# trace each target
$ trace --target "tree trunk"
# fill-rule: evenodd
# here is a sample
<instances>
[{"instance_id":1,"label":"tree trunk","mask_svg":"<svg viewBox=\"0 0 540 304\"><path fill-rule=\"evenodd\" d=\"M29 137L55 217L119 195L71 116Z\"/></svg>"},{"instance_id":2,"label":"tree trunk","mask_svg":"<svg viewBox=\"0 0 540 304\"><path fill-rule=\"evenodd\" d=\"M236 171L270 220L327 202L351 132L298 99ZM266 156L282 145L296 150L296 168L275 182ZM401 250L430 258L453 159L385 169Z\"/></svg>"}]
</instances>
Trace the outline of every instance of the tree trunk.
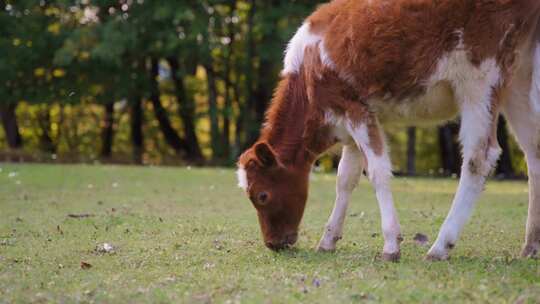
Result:
<instances>
[{"instance_id":1,"label":"tree trunk","mask_svg":"<svg viewBox=\"0 0 540 304\"><path fill-rule=\"evenodd\" d=\"M177 57L169 57L168 61L171 68L171 73L175 86L176 96L178 104L178 112L181 118L184 131L186 146L187 150L186 155L187 160L199 162L203 160L202 152L200 148L199 141L196 131L195 118L195 103L192 97L188 95L185 85L184 80L180 75L180 66Z\"/></svg>"},{"instance_id":2,"label":"tree trunk","mask_svg":"<svg viewBox=\"0 0 540 304\"><path fill-rule=\"evenodd\" d=\"M141 98L138 96L134 96L130 103L131 104L130 119L131 136L133 152L133 162L137 164L143 164L142 158L144 151L144 136L142 127L144 122L143 117L143 111Z\"/></svg>"},{"instance_id":3,"label":"tree trunk","mask_svg":"<svg viewBox=\"0 0 540 304\"><path fill-rule=\"evenodd\" d=\"M515 176L515 173L512 164L511 154L510 151L509 138L505 119L500 115L498 123L497 136L499 144L502 150L502 153L497 165L496 174L505 178L509 178Z\"/></svg>"},{"instance_id":4,"label":"tree trunk","mask_svg":"<svg viewBox=\"0 0 540 304\"><path fill-rule=\"evenodd\" d=\"M151 95L150 100L153 106L155 116L158 121L160 129L164 136L164 138L168 145L174 149L177 154L187 150L186 148L186 144L179 136L172 126L166 110L162 105L160 100L160 96L159 85L157 80L159 67L159 62L157 58L152 58L151 62L151 66L150 85Z\"/></svg>"},{"instance_id":5,"label":"tree trunk","mask_svg":"<svg viewBox=\"0 0 540 304\"><path fill-rule=\"evenodd\" d=\"M252 145L258 139L260 132L260 128L264 120L265 113L268 105L272 97L272 91L275 84L274 78L271 76L273 63L267 60L261 60L261 62L258 71L258 82L256 90L254 94L255 99L252 103L254 116L253 124L250 126L248 136L248 145Z\"/></svg>"},{"instance_id":6,"label":"tree trunk","mask_svg":"<svg viewBox=\"0 0 540 304\"><path fill-rule=\"evenodd\" d=\"M104 115L104 125L102 129L102 145L100 154L102 158L110 158L112 154L112 149L114 133L114 102L109 102L104 105L105 112Z\"/></svg>"},{"instance_id":7,"label":"tree trunk","mask_svg":"<svg viewBox=\"0 0 540 304\"><path fill-rule=\"evenodd\" d=\"M255 25L254 19L256 10L256 0L249 0L250 8L248 13L247 22L246 45L246 55L244 64L245 84L245 99L244 103L240 109L240 116L237 122L237 137L241 138L241 133L243 130L244 139L238 141L242 142L241 150L245 150L250 145L253 140L249 139L253 136L254 121L255 115L253 111L255 100L253 89L254 89L253 70L254 72L253 62L255 54L254 29Z\"/></svg>"},{"instance_id":8,"label":"tree trunk","mask_svg":"<svg viewBox=\"0 0 540 304\"><path fill-rule=\"evenodd\" d=\"M408 139L407 146L407 174L411 176L417 175L416 174L416 128L414 127L409 127L407 130Z\"/></svg>"},{"instance_id":9,"label":"tree trunk","mask_svg":"<svg viewBox=\"0 0 540 304\"><path fill-rule=\"evenodd\" d=\"M262 55L265 49L270 49L279 48L279 36L277 36L278 28L277 30L278 17L276 16L268 23L275 29L266 31L257 45L259 45L259 55L260 61L257 73L257 85L251 102L252 110L251 110L254 115L254 120L248 131L248 145L253 144L259 136L259 131L264 119L266 110L271 99L272 98L273 90L277 81L276 74L274 70L276 63L271 57ZM279 1L275 0L270 1L265 1L266 8L270 9L280 5Z\"/></svg>"},{"instance_id":10,"label":"tree trunk","mask_svg":"<svg viewBox=\"0 0 540 304\"><path fill-rule=\"evenodd\" d=\"M0 105L0 116L5 133L6 140L9 147L13 149L17 149L22 148L23 144L22 138L19 131L19 128L15 111L17 106L16 103L10 103L6 104Z\"/></svg>"},{"instance_id":11,"label":"tree trunk","mask_svg":"<svg viewBox=\"0 0 540 304\"><path fill-rule=\"evenodd\" d=\"M234 51L235 31L234 27L234 23L230 21L227 28L229 43L227 50L227 54L225 58L224 69L224 78L225 86L224 91L225 95L224 100L223 134L223 143L222 145L224 149L224 157L228 160L230 160L231 156L230 130L232 113L232 103L231 96L232 92L231 73L232 55ZM231 0L229 3L230 16L233 17L234 12L236 9L236 0Z\"/></svg>"},{"instance_id":12,"label":"tree trunk","mask_svg":"<svg viewBox=\"0 0 540 304\"><path fill-rule=\"evenodd\" d=\"M42 109L41 105L39 106L38 123L40 127L41 131L40 138L40 144L42 151L46 152L51 154L56 152L56 146L53 141L50 135L50 128L51 124L50 117L50 108L49 104L45 104Z\"/></svg>"},{"instance_id":13,"label":"tree trunk","mask_svg":"<svg viewBox=\"0 0 540 304\"><path fill-rule=\"evenodd\" d=\"M233 86L232 92L233 94L233 101L235 101L238 106L239 111L239 115L235 118L235 129L234 152L234 157L238 157L242 151L243 144L242 135L244 132L243 122L244 120L243 116L245 111L243 111L245 102L243 104L241 100L241 95L239 85L239 77L236 73L236 80Z\"/></svg>"},{"instance_id":14,"label":"tree trunk","mask_svg":"<svg viewBox=\"0 0 540 304\"><path fill-rule=\"evenodd\" d=\"M205 66L206 74L207 78L208 92L208 97L209 113L211 129L211 145L213 154L212 156L214 161L221 159L223 156L223 151L221 145L221 136L219 126L217 96L216 77L211 58Z\"/></svg>"},{"instance_id":15,"label":"tree trunk","mask_svg":"<svg viewBox=\"0 0 540 304\"><path fill-rule=\"evenodd\" d=\"M439 141L441 157L441 161L443 173L447 175L456 174L460 174L461 162L460 149L457 140L458 135L459 131L459 126L454 123L444 126L439 128Z\"/></svg>"}]
</instances>

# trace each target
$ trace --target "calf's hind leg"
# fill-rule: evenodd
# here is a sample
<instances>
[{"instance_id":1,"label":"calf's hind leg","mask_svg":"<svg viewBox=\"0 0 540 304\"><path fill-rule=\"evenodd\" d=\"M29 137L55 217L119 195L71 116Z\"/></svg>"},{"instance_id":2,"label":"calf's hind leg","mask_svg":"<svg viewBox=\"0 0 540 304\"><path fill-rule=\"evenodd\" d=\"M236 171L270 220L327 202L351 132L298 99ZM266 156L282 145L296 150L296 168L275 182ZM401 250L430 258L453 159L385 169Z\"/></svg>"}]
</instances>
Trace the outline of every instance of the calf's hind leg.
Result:
<instances>
[{"instance_id":1,"label":"calf's hind leg","mask_svg":"<svg viewBox=\"0 0 540 304\"><path fill-rule=\"evenodd\" d=\"M503 109L504 114L508 121L526 157L528 169L529 183L529 202L528 217L526 227L526 232L525 243L522 253L522 257L537 257L540 252L540 115L536 114L526 99L520 98L524 90L516 88L512 97L508 102Z\"/></svg>"},{"instance_id":2,"label":"calf's hind leg","mask_svg":"<svg viewBox=\"0 0 540 304\"><path fill-rule=\"evenodd\" d=\"M356 186L363 169L362 166L362 154L354 144L352 145L344 145L338 168L336 188L336 199L334 208L325 228L325 231L319 243L317 250L320 251L334 251L336 247L336 243L342 238L342 231L347 209L349 204L350 197L352 192Z\"/></svg>"},{"instance_id":3,"label":"calf's hind leg","mask_svg":"<svg viewBox=\"0 0 540 304\"><path fill-rule=\"evenodd\" d=\"M426 259L431 260L446 260L449 256L449 252L454 246L464 225L468 220L479 196L483 190L487 176L495 165L501 151L496 138L497 119L498 117L496 104L493 99L491 85L487 94L482 98L470 96L466 99L463 99L460 138L463 148L463 162L459 184L451 209L444 222L439 232L437 239L429 251Z\"/></svg>"}]
</instances>

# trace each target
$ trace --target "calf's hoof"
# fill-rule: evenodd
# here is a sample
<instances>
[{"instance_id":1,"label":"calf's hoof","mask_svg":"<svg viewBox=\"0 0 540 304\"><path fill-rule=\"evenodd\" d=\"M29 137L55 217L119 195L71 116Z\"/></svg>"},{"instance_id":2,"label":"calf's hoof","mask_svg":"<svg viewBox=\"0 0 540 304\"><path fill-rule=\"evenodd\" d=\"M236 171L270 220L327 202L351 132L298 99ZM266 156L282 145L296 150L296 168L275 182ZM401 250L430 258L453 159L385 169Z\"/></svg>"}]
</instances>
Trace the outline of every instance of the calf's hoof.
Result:
<instances>
[{"instance_id":1,"label":"calf's hoof","mask_svg":"<svg viewBox=\"0 0 540 304\"><path fill-rule=\"evenodd\" d=\"M331 246L319 244L316 249L317 252L324 253L331 253L335 252L336 248L336 246Z\"/></svg>"},{"instance_id":2,"label":"calf's hoof","mask_svg":"<svg viewBox=\"0 0 540 304\"><path fill-rule=\"evenodd\" d=\"M427 256L426 254L425 260L430 262L445 261L449 259L449 255L448 254L442 255L432 254L428 254Z\"/></svg>"},{"instance_id":3,"label":"calf's hoof","mask_svg":"<svg viewBox=\"0 0 540 304\"><path fill-rule=\"evenodd\" d=\"M394 253L389 253L383 252L382 256L382 260L386 262L392 262L396 263L399 262L401 256L400 251L398 251Z\"/></svg>"},{"instance_id":4,"label":"calf's hoof","mask_svg":"<svg viewBox=\"0 0 540 304\"><path fill-rule=\"evenodd\" d=\"M449 259L449 252L447 251L441 251L433 249L431 249L428 253L425 258L426 261L436 262L437 261L445 261Z\"/></svg>"},{"instance_id":5,"label":"calf's hoof","mask_svg":"<svg viewBox=\"0 0 540 304\"><path fill-rule=\"evenodd\" d=\"M538 258L538 256L540 249L540 243L535 243L537 244L533 244L525 245L525 246L522 251L521 256L524 258Z\"/></svg>"}]
</instances>

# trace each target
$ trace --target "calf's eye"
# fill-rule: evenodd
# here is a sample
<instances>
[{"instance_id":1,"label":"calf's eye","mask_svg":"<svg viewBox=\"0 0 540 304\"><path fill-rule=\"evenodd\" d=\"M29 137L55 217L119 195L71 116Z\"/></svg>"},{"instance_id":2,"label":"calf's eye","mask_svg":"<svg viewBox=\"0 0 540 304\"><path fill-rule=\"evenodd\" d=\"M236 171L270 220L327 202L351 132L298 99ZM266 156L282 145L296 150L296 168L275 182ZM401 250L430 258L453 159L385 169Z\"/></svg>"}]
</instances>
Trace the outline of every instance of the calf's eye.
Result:
<instances>
[{"instance_id":1,"label":"calf's eye","mask_svg":"<svg viewBox=\"0 0 540 304\"><path fill-rule=\"evenodd\" d=\"M257 197L257 201L261 204L265 204L268 198L268 193L266 192L260 192Z\"/></svg>"}]
</instances>

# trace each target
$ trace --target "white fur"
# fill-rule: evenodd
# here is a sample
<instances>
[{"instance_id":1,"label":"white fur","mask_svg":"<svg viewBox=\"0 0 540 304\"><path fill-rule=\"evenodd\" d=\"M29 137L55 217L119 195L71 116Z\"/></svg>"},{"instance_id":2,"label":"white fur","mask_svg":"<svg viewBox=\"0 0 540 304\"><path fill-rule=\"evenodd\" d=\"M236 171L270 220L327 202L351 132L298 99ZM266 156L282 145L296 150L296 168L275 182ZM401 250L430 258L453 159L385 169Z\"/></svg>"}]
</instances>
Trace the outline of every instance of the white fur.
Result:
<instances>
[{"instance_id":1,"label":"white fur","mask_svg":"<svg viewBox=\"0 0 540 304\"><path fill-rule=\"evenodd\" d=\"M335 64L332 60L327 52L326 48L325 47L323 42L319 43L319 51L320 57L322 64L335 70L336 68Z\"/></svg>"},{"instance_id":2,"label":"white fur","mask_svg":"<svg viewBox=\"0 0 540 304\"><path fill-rule=\"evenodd\" d=\"M400 225L394 205L393 199L390 187L390 181L392 174L392 168L386 145L383 145L383 155L377 155L371 146L368 129L364 123L357 127L357 122L348 122L348 128L349 132L356 143L366 157L368 176L375 190L381 214L381 223L383 234L385 241L383 252L387 254L395 254L399 252Z\"/></svg>"},{"instance_id":3,"label":"white fur","mask_svg":"<svg viewBox=\"0 0 540 304\"><path fill-rule=\"evenodd\" d=\"M238 187L242 188L245 191L247 191L248 186L248 182L247 175L245 169L241 166L238 167L237 171Z\"/></svg>"},{"instance_id":4,"label":"white fur","mask_svg":"<svg viewBox=\"0 0 540 304\"><path fill-rule=\"evenodd\" d=\"M437 239L429 252L429 257L437 259L446 259L451 248L456 242L461 231L471 214L478 197L483 189L486 178L500 154L500 149L496 147L490 147L487 152L485 151L492 128L493 117L490 111L492 104L493 90L501 80L501 73L495 59L487 59L477 68L468 60L466 50L461 43L457 49L441 59L437 67L437 71L431 81L447 80L451 82L454 88L456 98L461 107L462 122L460 134L460 139L463 149L463 159L462 176L450 211L440 231ZM469 165L472 160L478 168L475 173L470 171Z\"/></svg>"},{"instance_id":5,"label":"white fur","mask_svg":"<svg viewBox=\"0 0 540 304\"><path fill-rule=\"evenodd\" d=\"M435 71L423 85L426 87L426 93L411 100L397 100L388 95L384 101L372 100L367 103L374 105L374 109L383 124L404 125L435 125L455 118L459 111L459 106L466 107L470 103L487 99L483 94L492 94L482 89L488 84L497 85L500 80L500 70L494 57L483 62L478 68L470 62L467 48L463 45L462 30L455 33L460 37L460 41L454 50L446 54L438 60ZM488 125L490 116L483 113L478 113L478 117L485 121L482 125ZM489 103L486 107L473 109L482 112L489 112ZM469 110L461 108L462 113Z\"/></svg>"},{"instance_id":6,"label":"white fur","mask_svg":"<svg viewBox=\"0 0 540 304\"><path fill-rule=\"evenodd\" d=\"M486 94L485 86L489 84L493 86L497 85L500 80L501 71L494 57L483 61L479 67L472 64L469 59L468 49L464 46L461 38L460 42L455 49L442 57L437 63L435 73L427 80L427 86L431 87L441 81L450 81L455 93L457 101L461 103L466 102L476 102L481 101L486 98L482 94Z\"/></svg>"},{"instance_id":7,"label":"white fur","mask_svg":"<svg viewBox=\"0 0 540 304\"><path fill-rule=\"evenodd\" d=\"M366 125L362 123L359 127L355 127L355 123L351 123L348 127L349 131L354 140L362 150L368 162L367 169L368 177L373 184L376 185L380 183L386 183L392 176L392 168L390 159L388 155L386 145L384 148L385 152L381 155L376 155L370 145L370 139L368 133L368 129Z\"/></svg>"},{"instance_id":8,"label":"white fur","mask_svg":"<svg viewBox=\"0 0 540 304\"><path fill-rule=\"evenodd\" d=\"M311 33L309 23L304 23L298 30L289 43L287 47L284 62L284 68L281 75L293 74L298 73L303 62L304 58L305 49L310 46L314 45L318 43L322 40L322 36Z\"/></svg>"},{"instance_id":9,"label":"white fur","mask_svg":"<svg viewBox=\"0 0 540 304\"><path fill-rule=\"evenodd\" d=\"M362 170L362 160L366 163L367 175L375 190L381 214L381 223L383 234L385 240L383 252L387 254L395 254L399 252L400 225L394 205L390 185L390 180L392 176L392 168L387 147L383 143L383 155L377 155L371 146L368 130L366 124L351 121L344 117L338 115L329 110L325 114L325 123L334 126L334 135L345 144L342 157L338 169L337 193L335 206L327 224L325 232L319 244L319 249L326 250L331 250L335 249L336 242L341 238L342 228L345 214L351 193L358 180L358 175ZM349 146L355 146L354 150Z\"/></svg>"},{"instance_id":10,"label":"white fur","mask_svg":"<svg viewBox=\"0 0 540 304\"><path fill-rule=\"evenodd\" d=\"M327 223L325 231L318 247L319 250L328 251L335 250L337 241L342 237L343 226L351 194L357 184L362 171L362 154L354 144L353 145L344 145L341 159L338 168L336 188L336 198L334 207L331 215Z\"/></svg>"}]
</instances>

